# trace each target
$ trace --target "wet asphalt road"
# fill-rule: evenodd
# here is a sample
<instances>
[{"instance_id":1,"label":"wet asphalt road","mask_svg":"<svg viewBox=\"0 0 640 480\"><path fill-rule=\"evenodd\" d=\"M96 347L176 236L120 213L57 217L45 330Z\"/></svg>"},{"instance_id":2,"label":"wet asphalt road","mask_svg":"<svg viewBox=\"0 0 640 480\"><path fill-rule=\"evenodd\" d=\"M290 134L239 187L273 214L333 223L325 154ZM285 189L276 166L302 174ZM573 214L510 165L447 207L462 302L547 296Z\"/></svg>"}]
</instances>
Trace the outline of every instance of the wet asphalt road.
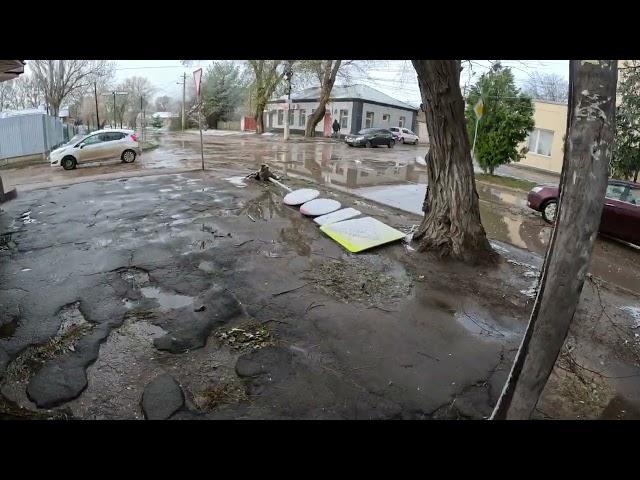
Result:
<instances>
[{"instance_id":1,"label":"wet asphalt road","mask_svg":"<svg viewBox=\"0 0 640 480\"><path fill-rule=\"evenodd\" d=\"M67 172L36 167L31 178L9 171L27 193L11 203L0 218L3 231L15 229L16 244L1 253L0 295L3 320L0 336L0 367L7 369L1 396L33 411L54 407L56 413L81 418L143 418L139 399L153 395L147 387L160 375L171 375L185 394L176 418L236 418L486 418L497 397L527 320L527 308L541 258L499 242L493 246L509 260L493 273L464 267L453 276L400 243L363 255L349 256L296 211L282 206L278 193L257 185L242 188L237 182L224 180L253 170L263 161L288 174L293 184L321 183L324 190L397 228L408 228L418 215L376 207L360 188L399 187L418 190L424 170L414 161L421 149L404 145L395 149L355 150L327 141L284 145L276 139L236 136L207 138L207 166L211 174L152 175L200 167L193 137L166 136L159 147L132 165L112 163ZM621 380L637 373L630 298L602 290L608 314L604 320L593 291L585 287L584 320L596 323L582 329L576 352L581 363ZM491 188L482 191L483 219L490 235L544 250L543 221L522 211L519 194ZM254 352L236 351L213 335L220 328L245 327L250 321L254 332L268 324L275 342ZM602 388L596 407L586 413L594 416L610 404L613 417L630 410L625 401L640 399L636 381L623 386ZM574 395L575 404L568 403L565 380L550 393L544 411L570 418L586 398ZM605 336L622 328L628 340L596 355L591 345L595 332ZM358 299L368 282L388 278L372 291L376 301L364 306ZM244 384L252 401L220 401L231 397ZM31 186L49 182L64 187L27 191ZM410 294L384 288L415 285ZM341 189L368 199L360 201L341 193ZM327 268L328 278L308 277ZM349 292L349 287L364 279L363 286ZM343 279L336 290L332 279Z\"/></svg>"},{"instance_id":2,"label":"wet asphalt road","mask_svg":"<svg viewBox=\"0 0 640 480\"><path fill-rule=\"evenodd\" d=\"M289 144L283 143L279 135L259 136L234 132L210 131L204 134L204 155L207 169L223 168L244 173L254 172L261 163L267 163L290 178L300 179L352 194L415 214L417 223L426 187L426 168L422 165L424 146L397 145L392 150L385 147L372 149L352 148L331 139L317 139L311 143L295 136ZM35 188L89 181L164 173L175 173L201 169L198 132L158 134L148 137L159 143L159 147L144 153L134 164L126 165L116 160L83 166L71 172L40 165L18 169L2 169L2 175L6 188L16 187L20 191L28 191ZM478 183L478 190L481 200L481 217L489 237L544 255L552 229L539 215L526 207L526 193ZM592 259L591 273L603 279L635 292L640 292L640 250L599 236ZM507 174L518 174L517 169L509 167Z\"/></svg>"}]
</instances>

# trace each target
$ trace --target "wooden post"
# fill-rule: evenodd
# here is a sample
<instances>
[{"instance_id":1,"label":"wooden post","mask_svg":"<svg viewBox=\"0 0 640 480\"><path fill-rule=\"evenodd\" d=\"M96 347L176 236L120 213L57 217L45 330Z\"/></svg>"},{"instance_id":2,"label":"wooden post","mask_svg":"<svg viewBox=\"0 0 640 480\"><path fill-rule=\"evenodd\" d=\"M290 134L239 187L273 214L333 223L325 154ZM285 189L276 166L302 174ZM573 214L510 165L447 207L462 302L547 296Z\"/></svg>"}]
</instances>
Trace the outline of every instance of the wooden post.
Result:
<instances>
[{"instance_id":1,"label":"wooden post","mask_svg":"<svg viewBox=\"0 0 640 480\"><path fill-rule=\"evenodd\" d=\"M617 60L574 60L570 62L568 124L560 183L560 193L556 225L551 238L541 273L538 291L530 320L509 377L492 415L491 419L529 419L536 405L563 345L578 304L599 227L608 177L608 167L613 149L617 72Z\"/></svg>"}]
</instances>

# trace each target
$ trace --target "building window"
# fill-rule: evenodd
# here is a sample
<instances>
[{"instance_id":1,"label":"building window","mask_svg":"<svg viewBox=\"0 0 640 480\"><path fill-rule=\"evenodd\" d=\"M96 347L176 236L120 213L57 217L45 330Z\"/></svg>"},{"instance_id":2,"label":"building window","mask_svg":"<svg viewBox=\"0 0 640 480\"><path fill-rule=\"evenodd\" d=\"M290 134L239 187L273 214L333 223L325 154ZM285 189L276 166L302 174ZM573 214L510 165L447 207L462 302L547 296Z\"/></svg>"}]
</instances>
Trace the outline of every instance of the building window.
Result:
<instances>
[{"instance_id":1,"label":"building window","mask_svg":"<svg viewBox=\"0 0 640 480\"><path fill-rule=\"evenodd\" d=\"M373 127L374 119L374 112L366 112L365 123L365 128L371 128Z\"/></svg>"},{"instance_id":2,"label":"building window","mask_svg":"<svg viewBox=\"0 0 640 480\"><path fill-rule=\"evenodd\" d=\"M390 114L383 114L382 118L383 122L387 122L388 124L390 121Z\"/></svg>"},{"instance_id":3,"label":"building window","mask_svg":"<svg viewBox=\"0 0 640 480\"><path fill-rule=\"evenodd\" d=\"M551 151L554 132L549 130L535 129L529 134L529 152L545 156L551 156Z\"/></svg>"},{"instance_id":4,"label":"building window","mask_svg":"<svg viewBox=\"0 0 640 480\"><path fill-rule=\"evenodd\" d=\"M278 125L283 125L284 121L283 122L284 114L284 110L278 110Z\"/></svg>"},{"instance_id":5,"label":"building window","mask_svg":"<svg viewBox=\"0 0 640 480\"><path fill-rule=\"evenodd\" d=\"M295 111L291 109L289 111L289 126L293 126L294 124L294 117Z\"/></svg>"},{"instance_id":6,"label":"building window","mask_svg":"<svg viewBox=\"0 0 640 480\"><path fill-rule=\"evenodd\" d=\"M340 112L340 120L339 120L341 129L342 128L348 128L349 111L346 109L341 109Z\"/></svg>"},{"instance_id":7,"label":"building window","mask_svg":"<svg viewBox=\"0 0 640 480\"><path fill-rule=\"evenodd\" d=\"M306 119L306 111L305 109L301 109L300 111L299 118L299 126L304 127L305 127Z\"/></svg>"},{"instance_id":8,"label":"building window","mask_svg":"<svg viewBox=\"0 0 640 480\"><path fill-rule=\"evenodd\" d=\"M404 116L400 116L399 119L399 126L400 128L404 127L406 122L406 118Z\"/></svg>"}]
</instances>

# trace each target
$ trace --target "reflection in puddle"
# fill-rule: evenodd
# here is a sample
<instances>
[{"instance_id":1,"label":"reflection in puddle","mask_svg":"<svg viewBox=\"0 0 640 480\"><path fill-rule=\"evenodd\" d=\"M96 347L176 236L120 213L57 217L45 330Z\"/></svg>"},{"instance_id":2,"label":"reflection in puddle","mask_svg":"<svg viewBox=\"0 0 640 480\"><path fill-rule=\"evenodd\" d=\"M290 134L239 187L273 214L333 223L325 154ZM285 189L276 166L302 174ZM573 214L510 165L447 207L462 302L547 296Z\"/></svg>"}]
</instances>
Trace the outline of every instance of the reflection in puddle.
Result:
<instances>
[{"instance_id":1,"label":"reflection in puddle","mask_svg":"<svg viewBox=\"0 0 640 480\"><path fill-rule=\"evenodd\" d=\"M226 180L235 186L240 188L244 188L247 186L244 182L245 177L241 176L233 176L235 177L225 178L225 180Z\"/></svg>"},{"instance_id":2,"label":"reflection in puddle","mask_svg":"<svg viewBox=\"0 0 640 480\"><path fill-rule=\"evenodd\" d=\"M193 297L171 293L165 292L156 287L145 287L140 290L145 297L156 299L160 305L161 309L166 310L184 307L193 304Z\"/></svg>"}]
</instances>

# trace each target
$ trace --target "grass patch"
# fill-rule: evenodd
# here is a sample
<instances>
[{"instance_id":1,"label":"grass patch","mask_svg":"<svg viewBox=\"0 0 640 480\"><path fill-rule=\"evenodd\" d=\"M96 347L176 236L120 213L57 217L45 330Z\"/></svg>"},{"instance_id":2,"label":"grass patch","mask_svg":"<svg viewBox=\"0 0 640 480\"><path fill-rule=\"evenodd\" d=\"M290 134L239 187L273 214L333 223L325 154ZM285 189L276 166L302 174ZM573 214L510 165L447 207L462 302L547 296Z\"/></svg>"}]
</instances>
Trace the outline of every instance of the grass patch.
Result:
<instances>
[{"instance_id":1,"label":"grass patch","mask_svg":"<svg viewBox=\"0 0 640 480\"><path fill-rule=\"evenodd\" d=\"M481 173L476 173L475 177L477 181L484 182L507 187L518 189L524 191L530 191L533 187L537 185L535 182L509 177L502 176L496 175L492 175Z\"/></svg>"},{"instance_id":2,"label":"grass patch","mask_svg":"<svg viewBox=\"0 0 640 480\"><path fill-rule=\"evenodd\" d=\"M240 326L219 332L215 335L219 340L226 344L234 350L238 351L253 350L275 345L275 340L268 329L263 325L256 322L248 322Z\"/></svg>"},{"instance_id":3,"label":"grass patch","mask_svg":"<svg viewBox=\"0 0 640 480\"><path fill-rule=\"evenodd\" d=\"M160 145L159 144L155 142L145 141L140 142L140 143L142 151L148 151L156 148Z\"/></svg>"},{"instance_id":4,"label":"grass patch","mask_svg":"<svg viewBox=\"0 0 640 480\"><path fill-rule=\"evenodd\" d=\"M221 405L237 403L248 399L245 388L239 381L229 381L220 383L209 387L199 394L194 395L194 403L202 410L212 410Z\"/></svg>"}]
</instances>

